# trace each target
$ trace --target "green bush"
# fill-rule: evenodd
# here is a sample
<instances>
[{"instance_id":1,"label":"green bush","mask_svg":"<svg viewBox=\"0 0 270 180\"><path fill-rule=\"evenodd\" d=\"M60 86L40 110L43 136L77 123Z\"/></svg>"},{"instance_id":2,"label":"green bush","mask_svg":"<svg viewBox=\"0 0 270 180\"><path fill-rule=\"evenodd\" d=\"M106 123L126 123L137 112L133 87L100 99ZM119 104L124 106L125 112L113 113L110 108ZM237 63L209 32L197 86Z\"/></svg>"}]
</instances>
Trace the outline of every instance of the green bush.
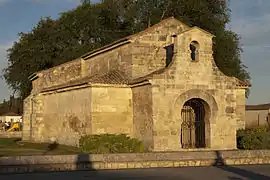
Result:
<instances>
[{"instance_id":1,"label":"green bush","mask_svg":"<svg viewBox=\"0 0 270 180\"><path fill-rule=\"evenodd\" d=\"M256 127L258 128L253 128L238 130L237 133L237 145L238 149L246 149L250 150L261 149L270 149L270 132L268 128L264 127Z\"/></svg>"},{"instance_id":2,"label":"green bush","mask_svg":"<svg viewBox=\"0 0 270 180\"><path fill-rule=\"evenodd\" d=\"M128 137L127 135L123 134L116 135L114 134L103 134L101 135L86 135L81 137L79 141L79 146L82 152L87 153L99 154L106 153L134 153L145 152L145 149L143 144L140 140Z\"/></svg>"}]
</instances>

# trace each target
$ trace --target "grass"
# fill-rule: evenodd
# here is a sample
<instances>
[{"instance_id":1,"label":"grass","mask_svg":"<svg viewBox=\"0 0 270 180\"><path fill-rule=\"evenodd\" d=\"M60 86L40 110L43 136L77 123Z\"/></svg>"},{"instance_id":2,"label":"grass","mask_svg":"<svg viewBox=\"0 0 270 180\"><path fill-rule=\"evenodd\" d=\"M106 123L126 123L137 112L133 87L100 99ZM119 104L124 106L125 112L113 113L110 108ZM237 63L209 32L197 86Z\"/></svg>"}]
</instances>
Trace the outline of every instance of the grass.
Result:
<instances>
[{"instance_id":1,"label":"grass","mask_svg":"<svg viewBox=\"0 0 270 180\"><path fill-rule=\"evenodd\" d=\"M0 156L10 156L31 155L61 155L76 154L80 153L80 150L76 147L55 144L45 143L40 143L22 142L21 139L15 138L0 138Z\"/></svg>"}]
</instances>

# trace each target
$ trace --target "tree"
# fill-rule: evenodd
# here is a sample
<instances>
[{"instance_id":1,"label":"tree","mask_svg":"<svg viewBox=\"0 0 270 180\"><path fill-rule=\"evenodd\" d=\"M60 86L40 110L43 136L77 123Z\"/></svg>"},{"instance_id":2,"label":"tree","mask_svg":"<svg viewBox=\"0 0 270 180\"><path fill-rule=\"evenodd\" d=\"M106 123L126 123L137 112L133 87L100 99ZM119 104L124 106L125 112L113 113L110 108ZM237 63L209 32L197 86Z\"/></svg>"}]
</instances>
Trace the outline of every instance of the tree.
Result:
<instances>
[{"instance_id":1,"label":"tree","mask_svg":"<svg viewBox=\"0 0 270 180\"><path fill-rule=\"evenodd\" d=\"M4 100L3 103L0 103L0 115L10 112L13 112L18 114L22 114L23 106L23 102L21 98L14 98L14 96L10 96L10 99L8 101Z\"/></svg>"},{"instance_id":2,"label":"tree","mask_svg":"<svg viewBox=\"0 0 270 180\"><path fill-rule=\"evenodd\" d=\"M118 18L118 17L108 4L104 3L91 4L85 0L83 3L74 10L62 13L59 19L53 21L50 17L42 18L40 21L29 33L19 33L20 38L19 41L14 43L12 47L8 51L8 58L9 64L7 68L3 70L3 76L10 88L19 93L20 96L24 98L27 97L31 90L31 84L28 79L31 74L38 71L46 69L71 60L80 56L85 53L109 43L129 33L122 34L121 27L121 23Z\"/></svg>"},{"instance_id":3,"label":"tree","mask_svg":"<svg viewBox=\"0 0 270 180\"><path fill-rule=\"evenodd\" d=\"M8 58L9 64L8 68L4 69L4 78L10 87L20 93L20 96L25 97L30 93L31 87L28 76L37 71L43 70L73 59L78 57L85 53L128 35L141 31L163 19L173 16L190 26L198 26L216 35L214 42L214 58L218 67L226 74L231 76L235 76L243 80L249 80L250 77L240 58L241 48L239 42L239 36L233 32L225 29L226 24L230 22L230 10L228 7L228 0L188 0L108 0L103 0L99 3L93 4L88 0L84 0L78 7L70 11L65 12L61 14L60 18L53 20L49 18L44 18L28 33L20 33L20 40L13 45L8 51Z\"/></svg>"},{"instance_id":4,"label":"tree","mask_svg":"<svg viewBox=\"0 0 270 180\"><path fill-rule=\"evenodd\" d=\"M55 21L49 18L43 18L33 29L30 33L19 33L20 38L19 41L14 43L12 47L8 51L8 56L7 56L9 64L7 68L4 71L4 77L8 85L14 90L18 91L22 97L26 97L29 93L31 89L31 85L28 78L33 72L40 70L49 68L54 66L56 59L61 52L58 50L62 48L58 46L60 45L57 40L57 32L56 25Z\"/></svg>"}]
</instances>

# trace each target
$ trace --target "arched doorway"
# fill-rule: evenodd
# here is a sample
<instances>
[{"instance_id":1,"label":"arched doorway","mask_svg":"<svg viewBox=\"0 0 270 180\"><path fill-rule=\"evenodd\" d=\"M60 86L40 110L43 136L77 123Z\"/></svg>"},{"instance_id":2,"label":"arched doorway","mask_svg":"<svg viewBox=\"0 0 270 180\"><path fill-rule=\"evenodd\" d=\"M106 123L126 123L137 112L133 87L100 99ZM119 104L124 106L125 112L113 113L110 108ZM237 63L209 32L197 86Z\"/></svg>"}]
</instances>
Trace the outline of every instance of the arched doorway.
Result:
<instances>
[{"instance_id":1,"label":"arched doorway","mask_svg":"<svg viewBox=\"0 0 270 180\"><path fill-rule=\"evenodd\" d=\"M207 103L203 100L198 98L192 98L184 103L184 105L181 111L181 140L182 148L187 148L185 149L194 148L202 148L206 147L206 126L207 118L209 118L209 114L210 108L209 108Z\"/></svg>"}]
</instances>

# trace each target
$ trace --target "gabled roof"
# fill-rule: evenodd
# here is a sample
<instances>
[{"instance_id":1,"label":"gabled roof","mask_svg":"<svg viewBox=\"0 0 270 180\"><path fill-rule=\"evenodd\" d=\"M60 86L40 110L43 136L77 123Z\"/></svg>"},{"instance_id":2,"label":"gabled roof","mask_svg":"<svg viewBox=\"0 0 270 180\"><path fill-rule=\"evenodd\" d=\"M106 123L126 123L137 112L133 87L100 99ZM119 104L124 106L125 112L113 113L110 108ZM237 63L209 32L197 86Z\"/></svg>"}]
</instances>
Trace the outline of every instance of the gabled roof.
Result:
<instances>
[{"instance_id":1,"label":"gabled roof","mask_svg":"<svg viewBox=\"0 0 270 180\"><path fill-rule=\"evenodd\" d=\"M195 26L181 33L182 34L187 33L185 32L189 32L193 30L198 30L212 37L216 37L216 36L209 32L198 27L199 26Z\"/></svg>"}]
</instances>

